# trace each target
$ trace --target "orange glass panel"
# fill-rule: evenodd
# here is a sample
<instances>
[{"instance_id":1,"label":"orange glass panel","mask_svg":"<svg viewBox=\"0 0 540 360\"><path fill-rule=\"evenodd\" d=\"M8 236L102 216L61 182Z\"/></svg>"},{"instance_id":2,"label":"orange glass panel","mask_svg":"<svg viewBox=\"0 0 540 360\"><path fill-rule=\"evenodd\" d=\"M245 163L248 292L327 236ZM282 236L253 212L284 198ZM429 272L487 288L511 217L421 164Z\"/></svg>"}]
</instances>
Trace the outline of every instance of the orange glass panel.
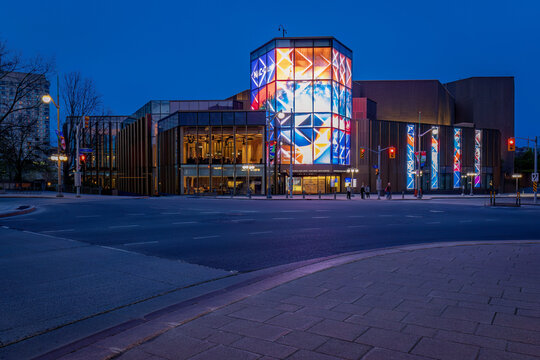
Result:
<instances>
[{"instance_id":1,"label":"orange glass panel","mask_svg":"<svg viewBox=\"0 0 540 360\"><path fill-rule=\"evenodd\" d=\"M295 79L300 80L309 80L313 79L313 48L296 48L294 56L295 62Z\"/></svg>"},{"instance_id":2,"label":"orange glass panel","mask_svg":"<svg viewBox=\"0 0 540 360\"><path fill-rule=\"evenodd\" d=\"M294 48L277 48L276 51L276 78L279 80L294 80L293 67L293 59L294 53L293 55Z\"/></svg>"},{"instance_id":3,"label":"orange glass panel","mask_svg":"<svg viewBox=\"0 0 540 360\"><path fill-rule=\"evenodd\" d=\"M332 67L331 58L331 48L328 47L324 48L314 48L314 79L323 79L327 80L331 79L331 71Z\"/></svg>"}]
</instances>

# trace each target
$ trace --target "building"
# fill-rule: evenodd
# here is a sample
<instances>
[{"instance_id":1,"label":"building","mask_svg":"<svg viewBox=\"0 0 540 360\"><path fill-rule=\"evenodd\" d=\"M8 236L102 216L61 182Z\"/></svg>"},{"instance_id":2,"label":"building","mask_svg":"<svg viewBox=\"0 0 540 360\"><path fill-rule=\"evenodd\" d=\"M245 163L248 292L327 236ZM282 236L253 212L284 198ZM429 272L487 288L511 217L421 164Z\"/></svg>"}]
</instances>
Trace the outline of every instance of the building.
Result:
<instances>
[{"instance_id":1,"label":"building","mask_svg":"<svg viewBox=\"0 0 540 360\"><path fill-rule=\"evenodd\" d=\"M362 184L369 185L373 191L384 188L390 182L394 191L412 192L419 188L431 192L461 192L474 187L478 191L486 191L492 187L502 190L505 178L513 163L513 153L506 152L506 139L514 134L514 83L512 77L471 78L444 84L437 80L379 81L353 81L353 51L333 37L275 38L250 53L250 88L225 100L205 101L151 101L135 112L132 119L124 121L119 137L118 154L120 161L119 191L149 194L235 194L296 193L322 193L343 192L348 185L358 190ZM395 156L390 157L388 148L393 148Z\"/></svg>"},{"instance_id":2,"label":"building","mask_svg":"<svg viewBox=\"0 0 540 360\"><path fill-rule=\"evenodd\" d=\"M28 73L12 72L0 78L0 114L5 114L10 107L14 104L14 110L4 121L4 123L16 123L21 121L32 122L36 119L35 133L29 139L30 145L39 145L47 147L50 145L50 131L49 106L43 103L41 99L43 95L49 94L49 90L50 84L44 75Z\"/></svg>"}]
</instances>

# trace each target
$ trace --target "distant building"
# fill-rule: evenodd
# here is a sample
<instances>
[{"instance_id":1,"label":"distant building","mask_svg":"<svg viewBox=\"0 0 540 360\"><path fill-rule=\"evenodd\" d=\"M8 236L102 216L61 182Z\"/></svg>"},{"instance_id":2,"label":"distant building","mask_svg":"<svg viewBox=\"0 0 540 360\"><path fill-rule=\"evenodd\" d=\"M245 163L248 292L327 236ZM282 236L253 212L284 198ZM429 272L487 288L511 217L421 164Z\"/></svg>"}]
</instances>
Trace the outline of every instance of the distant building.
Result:
<instances>
[{"instance_id":1,"label":"distant building","mask_svg":"<svg viewBox=\"0 0 540 360\"><path fill-rule=\"evenodd\" d=\"M50 83L43 75L13 72L0 79L0 114L5 113L17 97L21 99L16 102L14 109L18 110L9 115L6 121L12 122L38 120L34 135L28 140L33 144L38 144L48 146L50 145L50 130L49 105L43 104L41 99L43 95L48 94ZM28 86L29 81L32 85ZM19 86L22 84L26 86Z\"/></svg>"}]
</instances>

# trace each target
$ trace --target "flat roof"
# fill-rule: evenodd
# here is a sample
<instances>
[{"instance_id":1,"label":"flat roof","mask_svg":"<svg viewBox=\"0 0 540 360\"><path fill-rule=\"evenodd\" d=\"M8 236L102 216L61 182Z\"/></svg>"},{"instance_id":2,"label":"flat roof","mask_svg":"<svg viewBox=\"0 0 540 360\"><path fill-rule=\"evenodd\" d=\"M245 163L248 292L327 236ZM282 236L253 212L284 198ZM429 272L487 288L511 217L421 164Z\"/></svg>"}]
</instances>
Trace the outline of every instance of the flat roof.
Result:
<instances>
[{"instance_id":1,"label":"flat roof","mask_svg":"<svg viewBox=\"0 0 540 360\"><path fill-rule=\"evenodd\" d=\"M315 36L313 37L276 37L268 41L254 50L250 54L252 60L257 57L276 47L293 47L334 46L343 52L346 52L348 57L352 58L353 51L333 36Z\"/></svg>"}]
</instances>

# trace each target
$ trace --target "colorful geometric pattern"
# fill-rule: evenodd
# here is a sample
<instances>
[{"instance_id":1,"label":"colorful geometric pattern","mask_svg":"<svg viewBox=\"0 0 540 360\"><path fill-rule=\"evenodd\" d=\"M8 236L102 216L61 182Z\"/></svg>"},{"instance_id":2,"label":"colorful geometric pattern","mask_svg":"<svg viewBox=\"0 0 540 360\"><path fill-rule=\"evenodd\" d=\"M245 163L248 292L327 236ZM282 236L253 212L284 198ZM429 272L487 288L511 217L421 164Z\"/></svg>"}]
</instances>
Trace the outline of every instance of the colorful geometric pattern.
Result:
<instances>
[{"instance_id":1,"label":"colorful geometric pattern","mask_svg":"<svg viewBox=\"0 0 540 360\"><path fill-rule=\"evenodd\" d=\"M414 185L415 175L414 173L415 169L415 157L414 153L415 145L415 125L409 124L407 126L407 163L406 174L407 178L406 185L407 190L411 190L414 189Z\"/></svg>"},{"instance_id":2,"label":"colorful geometric pattern","mask_svg":"<svg viewBox=\"0 0 540 360\"><path fill-rule=\"evenodd\" d=\"M298 47L296 48L274 48L251 62L251 106L253 110L266 109L268 118L267 141L276 141L277 147L276 160L282 164L289 164L292 158L295 164L331 164L350 165L350 119L352 115L352 60L336 49L329 47ZM288 115L283 119L274 119L274 114L281 111Z\"/></svg>"},{"instance_id":3,"label":"colorful geometric pattern","mask_svg":"<svg viewBox=\"0 0 540 360\"><path fill-rule=\"evenodd\" d=\"M462 148L461 150L462 136L462 128L454 128L454 156L453 169L454 177L453 188L461 188L461 156Z\"/></svg>"},{"instance_id":4,"label":"colorful geometric pattern","mask_svg":"<svg viewBox=\"0 0 540 360\"><path fill-rule=\"evenodd\" d=\"M480 188L481 186L481 163L482 141L482 130L475 130L475 159L474 164L475 170L475 174L477 174L474 179L474 187L476 188Z\"/></svg>"},{"instance_id":5,"label":"colorful geometric pattern","mask_svg":"<svg viewBox=\"0 0 540 360\"><path fill-rule=\"evenodd\" d=\"M439 127L433 127L431 133L431 189L438 189L439 187Z\"/></svg>"}]
</instances>

